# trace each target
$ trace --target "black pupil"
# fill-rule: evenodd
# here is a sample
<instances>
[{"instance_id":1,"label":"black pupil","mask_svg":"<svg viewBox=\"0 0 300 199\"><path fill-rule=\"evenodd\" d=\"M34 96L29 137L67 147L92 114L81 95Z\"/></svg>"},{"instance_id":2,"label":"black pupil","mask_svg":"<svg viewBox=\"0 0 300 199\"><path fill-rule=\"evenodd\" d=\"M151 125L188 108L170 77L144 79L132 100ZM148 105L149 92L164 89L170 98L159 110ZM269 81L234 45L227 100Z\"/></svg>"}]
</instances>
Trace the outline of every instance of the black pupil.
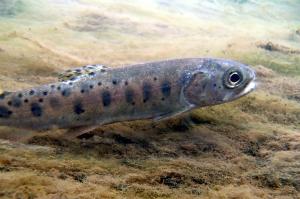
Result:
<instances>
[{"instance_id":1,"label":"black pupil","mask_svg":"<svg viewBox=\"0 0 300 199\"><path fill-rule=\"evenodd\" d=\"M240 77L239 74L235 73L230 76L230 81L234 83L238 83L236 82L240 81Z\"/></svg>"}]
</instances>

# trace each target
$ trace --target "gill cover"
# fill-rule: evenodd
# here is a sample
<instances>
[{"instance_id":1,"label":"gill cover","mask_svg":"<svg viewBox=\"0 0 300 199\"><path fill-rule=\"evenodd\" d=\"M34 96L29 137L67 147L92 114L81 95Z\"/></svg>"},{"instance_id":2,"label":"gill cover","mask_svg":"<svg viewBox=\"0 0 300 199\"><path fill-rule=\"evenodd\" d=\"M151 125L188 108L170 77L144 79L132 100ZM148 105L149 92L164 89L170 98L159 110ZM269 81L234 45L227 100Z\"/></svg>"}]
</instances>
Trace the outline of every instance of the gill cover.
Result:
<instances>
[{"instance_id":1,"label":"gill cover","mask_svg":"<svg viewBox=\"0 0 300 199\"><path fill-rule=\"evenodd\" d=\"M199 98L205 94L206 87L209 82L209 74L201 71L197 71L199 72L195 72L191 77L190 80L183 90L183 94L186 101L191 105L198 105L199 103Z\"/></svg>"}]
</instances>

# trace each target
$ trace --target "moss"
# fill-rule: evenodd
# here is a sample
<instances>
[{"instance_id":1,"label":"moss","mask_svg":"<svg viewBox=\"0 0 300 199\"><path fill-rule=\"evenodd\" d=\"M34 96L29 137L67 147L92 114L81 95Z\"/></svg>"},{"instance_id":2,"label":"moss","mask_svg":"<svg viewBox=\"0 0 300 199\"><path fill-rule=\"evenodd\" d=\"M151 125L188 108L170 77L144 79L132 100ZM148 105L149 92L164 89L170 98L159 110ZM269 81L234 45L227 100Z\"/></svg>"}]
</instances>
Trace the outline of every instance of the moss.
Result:
<instances>
[{"instance_id":1,"label":"moss","mask_svg":"<svg viewBox=\"0 0 300 199\"><path fill-rule=\"evenodd\" d=\"M245 54L241 59L242 60L246 63L250 65L262 65L269 68L273 69L275 71L285 75L294 76L300 76L300 56L298 55L287 55L275 52L270 53L259 50L260 51Z\"/></svg>"}]
</instances>

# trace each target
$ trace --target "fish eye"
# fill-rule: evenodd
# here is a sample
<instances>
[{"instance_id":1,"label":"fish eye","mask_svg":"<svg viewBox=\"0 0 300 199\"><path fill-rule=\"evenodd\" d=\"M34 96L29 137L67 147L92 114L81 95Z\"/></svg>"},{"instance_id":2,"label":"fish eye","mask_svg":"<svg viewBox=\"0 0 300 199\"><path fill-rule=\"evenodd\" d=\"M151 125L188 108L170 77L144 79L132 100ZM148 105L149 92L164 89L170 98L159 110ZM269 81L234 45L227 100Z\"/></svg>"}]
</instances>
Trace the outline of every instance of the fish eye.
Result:
<instances>
[{"instance_id":1,"label":"fish eye","mask_svg":"<svg viewBox=\"0 0 300 199\"><path fill-rule=\"evenodd\" d=\"M242 83L243 79L242 73L240 71L234 70L230 70L225 74L224 83L226 86L226 87L230 88L234 88L238 86Z\"/></svg>"},{"instance_id":2,"label":"fish eye","mask_svg":"<svg viewBox=\"0 0 300 199\"><path fill-rule=\"evenodd\" d=\"M229 77L230 82L234 84L235 84L240 81L241 78L240 75L236 72L232 73L231 73Z\"/></svg>"}]
</instances>

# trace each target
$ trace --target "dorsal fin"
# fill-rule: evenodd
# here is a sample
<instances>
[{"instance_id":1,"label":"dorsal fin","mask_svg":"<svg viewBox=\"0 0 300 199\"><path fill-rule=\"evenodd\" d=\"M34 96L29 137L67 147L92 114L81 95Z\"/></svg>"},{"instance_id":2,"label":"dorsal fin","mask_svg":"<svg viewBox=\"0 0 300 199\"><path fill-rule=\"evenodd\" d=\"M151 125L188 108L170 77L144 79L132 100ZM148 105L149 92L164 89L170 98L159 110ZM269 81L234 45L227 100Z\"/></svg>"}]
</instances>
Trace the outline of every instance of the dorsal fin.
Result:
<instances>
[{"instance_id":1,"label":"dorsal fin","mask_svg":"<svg viewBox=\"0 0 300 199\"><path fill-rule=\"evenodd\" d=\"M58 75L58 79L60 82L67 81L69 80L74 81L83 77L88 76L92 76L96 74L98 72L105 72L108 67L107 67L103 65L95 64L97 65L88 65L72 69L67 70L63 72Z\"/></svg>"}]
</instances>

